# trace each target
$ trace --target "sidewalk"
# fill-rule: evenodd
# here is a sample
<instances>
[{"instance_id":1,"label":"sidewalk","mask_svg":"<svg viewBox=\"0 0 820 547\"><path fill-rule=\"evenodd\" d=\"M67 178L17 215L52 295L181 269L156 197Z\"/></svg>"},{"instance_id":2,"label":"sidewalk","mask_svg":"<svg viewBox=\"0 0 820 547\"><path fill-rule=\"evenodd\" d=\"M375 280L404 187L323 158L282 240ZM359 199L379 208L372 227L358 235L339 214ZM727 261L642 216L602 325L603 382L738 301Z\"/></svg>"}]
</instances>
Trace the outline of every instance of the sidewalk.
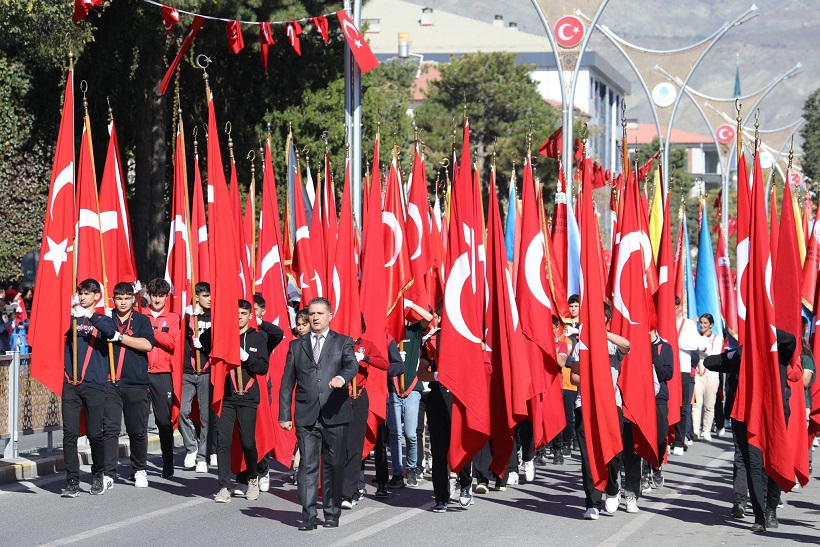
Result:
<instances>
[{"instance_id":1,"label":"sidewalk","mask_svg":"<svg viewBox=\"0 0 820 547\"><path fill-rule=\"evenodd\" d=\"M65 471L64 458L62 449L56 449L51 452L45 452L44 448L27 454L21 453L19 458L5 459L0 459L0 484L29 480L55 473L61 473ZM127 435L120 436L118 458L126 458L130 456L130 448ZM159 436L155 433L148 433L148 453L155 452L160 450ZM82 465L90 465L90 448L87 444L79 447L79 453ZM180 434L175 430L175 446L182 446L182 441Z\"/></svg>"}]
</instances>

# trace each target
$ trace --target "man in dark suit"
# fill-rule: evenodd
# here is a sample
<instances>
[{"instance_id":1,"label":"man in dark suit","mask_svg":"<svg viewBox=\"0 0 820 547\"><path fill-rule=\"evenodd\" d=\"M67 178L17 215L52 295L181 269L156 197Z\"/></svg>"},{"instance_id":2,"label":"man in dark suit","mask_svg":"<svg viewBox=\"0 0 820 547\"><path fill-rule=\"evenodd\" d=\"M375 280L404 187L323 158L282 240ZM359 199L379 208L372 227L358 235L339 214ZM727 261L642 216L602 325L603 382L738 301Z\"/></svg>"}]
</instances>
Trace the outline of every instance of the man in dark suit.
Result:
<instances>
[{"instance_id":1,"label":"man in dark suit","mask_svg":"<svg viewBox=\"0 0 820 547\"><path fill-rule=\"evenodd\" d=\"M328 329L332 313L330 303L325 298L315 298L307 304L311 333L292 341L289 348L280 390L279 422L283 429L290 430L296 422L298 448L301 454L301 462L298 472L298 494L302 508L303 523L298 530L312 530L316 528L319 460L322 459L322 475L324 528L338 527L341 506L346 448L346 429L353 416L347 385L356 376L358 365L353 349L353 339ZM294 385L296 389L295 417L291 417L291 403Z\"/></svg>"}]
</instances>

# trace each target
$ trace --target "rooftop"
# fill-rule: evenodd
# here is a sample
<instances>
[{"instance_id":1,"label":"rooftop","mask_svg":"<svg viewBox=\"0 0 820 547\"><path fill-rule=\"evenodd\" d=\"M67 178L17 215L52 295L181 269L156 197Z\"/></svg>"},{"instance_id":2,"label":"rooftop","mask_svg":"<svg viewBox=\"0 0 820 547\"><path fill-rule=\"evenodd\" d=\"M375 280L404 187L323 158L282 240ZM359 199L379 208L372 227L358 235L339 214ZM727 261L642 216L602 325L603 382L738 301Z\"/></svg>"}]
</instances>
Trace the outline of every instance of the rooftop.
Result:
<instances>
[{"instance_id":1,"label":"rooftop","mask_svg":"<svg viewBox=\"0 0 820 547\"><path fill-rule=\"evenodd\" d=\"M631 123L627 125L627 133L629 144L636 143L640 145L651 143L657 136L657 129L655 124L635 124ZM673 127L671 135L671 144L709 144L713 145L715 141L711 136L699 134ZM661 129L664 136L667 131L667 127L662 125Z\"/></svg>"}]
</instances>

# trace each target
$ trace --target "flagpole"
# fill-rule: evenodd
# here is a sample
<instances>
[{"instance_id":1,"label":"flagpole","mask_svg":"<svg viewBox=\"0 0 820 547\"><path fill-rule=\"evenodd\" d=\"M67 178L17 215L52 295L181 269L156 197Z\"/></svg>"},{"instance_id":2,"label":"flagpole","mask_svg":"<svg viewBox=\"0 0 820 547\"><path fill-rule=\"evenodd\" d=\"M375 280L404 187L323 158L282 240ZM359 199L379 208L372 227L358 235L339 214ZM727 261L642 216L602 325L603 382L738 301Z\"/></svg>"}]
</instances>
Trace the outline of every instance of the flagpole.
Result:
<instances>
[{"instance_id":1,"label":"flagpole","mask_svg":"<svg viewBox=\"0 0 820 547\"><path fill-rule=\"evenodd\" d=\"M185 217L185 223L188 239L187 251L189 268L190 274L189 279L191 294L191 310L194 311L196 304L195 275L192 246L194 242L192 238L192 234L190 222L191 217L188 193L187 166L187 159L185 154L184 139L184 127L181 107L178 107L178 113L179 117L178 130L181 137L180 145L182 149L181 155L184 167L182 171L183 175ZM198 143L196 139L197 131L196 126L193 130L194 142L194 160L198 163ZM201 358L199 350L195 350L196 371L201 373ZM194 332L198 332L198 316L191 313L194 320ZM182 302L180 315L184 324L185 309L184 302ZM197 235L197 245L198 243L198 233Z\"/></svg>"},{"instance_id":2,"label":"flagpole","mask_svg":"<svg viewBox=\"0 0 820 547\"><path fill-rule=\"evenodd\" d=\"M248 204L252 207L250 213L246 210L246 215L251 214L251 239L250 243L251 259L249 266L251 279L255 280L256 252L256 218L255 195L255 188L256 184L255 177L255 169L254 162L256 154L254 150L249 151L246 159L250 160L251 164L251 179L250 183ZM255 286L255 281L253 285Z\"/></svg>"},{"instance_id":3,"label":"flagpole","mask_svg":"<svg viewBox=\"0 0 820 547\"><path fill-rule=\"evenodd\" d=\"M201 64L198 55L195 63L203 70L203 78L206 90L206 104L211 102L211 92L209 84L209 77L207 73L207 68L210 63L210 59L203 55L201 55L207 63L206 65ZM202 370L201 361L201 350L195 347L195 364L197 374L201 374ZM195 311L197 306L195 285L193 284L194 278L193 267L191 268L192 294L192 311ZM198 315L194 314L194 335L198 336L199 332L198 321ZM196 127L194 130L194 139L195 161L198 161L198 154L196 136ZM190 234L191 234L189 226L189 242L191 241ZM206 131L206 139L209 138ZM187 200L187 190L186 192L186 202Z\"/></svg>"},{"instance_id":4,"label":"flagpole","mask_svg":"<svg viewBox=\"0 0 820 547\"><path fill-rule=\"evenodd\" d=\"M104 310L108 301L108 285L105 260L104 246L99 215L99 200L96 182L96 174L93 151L90 122L86 93L88 89L87 83L84 79L81 85L81 90L83 94L84 124L90 155L92 178L94 182L93 188L95 196L97 219L98 234L100 241L102 273L103 296L104 302L103 304ZM108 352L110 372L112 383L116 384L117 380L113 352L113 343L108 341Z\"/></svg>"},{"instance_id":5,"label":"flagpole","mask_svg":"<svg viewBox=\"0 0 820 547\"><path fill-rule=\"evenodd\" d=\"M78 319L72 315L72 355L72 373L73 385L78 385L78 351L77 347L78 339ZM77 259L78 255L76 251L77 244L75 231L75 239L72 264L72 288L76 291L77 283L77 268L78 270ZM69 54L69 72L73 74L73 53L70 49ZM69 79L73 86L73 77ZM73 88L72 89L72 98L73 96ZM72 126L72 134L74 129ZM73 120L73 112L72 117Z\"/></svg>"}]
</instances>

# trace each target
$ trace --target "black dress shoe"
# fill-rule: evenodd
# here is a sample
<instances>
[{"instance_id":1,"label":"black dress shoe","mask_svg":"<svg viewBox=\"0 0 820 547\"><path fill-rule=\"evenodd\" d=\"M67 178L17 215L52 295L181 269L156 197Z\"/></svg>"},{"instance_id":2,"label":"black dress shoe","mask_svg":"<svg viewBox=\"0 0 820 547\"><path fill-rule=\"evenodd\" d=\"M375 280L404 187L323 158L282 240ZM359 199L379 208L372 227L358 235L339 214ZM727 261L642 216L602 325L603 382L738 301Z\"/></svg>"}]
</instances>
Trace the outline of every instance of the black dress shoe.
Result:
<instances>
[{"instance_id":1,"label":"black dress shoe","mask_svg":"<svg viewBox=\"0 0 820 547\"><path fill-rule=\"evenodd\" d=\"M745 512L745 508L742 504L738 503L737 503L733 505L731 512L732 516L739 519L744 517Z\"/></svg>"},{"instance_id":2,"label":"black dress shoe","mask_svg":"<svg viewBox=\"0 0 820 547\"><path fill-rule=\"evenodd\" d=\"M317 523L314 521L305 521L299 526L298 530L301 531L308 531L317 529Z\"/></svg>"},{"instance_id":3,"label":"black dress shoe","mask_svg":"<svg viewBox=\"0 0 820 547\"><path fill-rule=\"evenodd\" d=\"M326 520L323 525L324 528L338 528L339 524L338 521L330 520Z\"/></svg>"},{"instance_id":4,"label":"black dress shoe","mask_svg":"<svg viewBox=\"0 0 820 547\"><path fill-rule=\"evenodd\" d=\"M768 529L774 529L779 527L779 525L775 509L768 509L765 513L765 527Z\"/></svg>"},{"instance_id":5,"label":"black dress shoe","mask_svg":"<svg viewBox=\"0 0 820 547\"><path fill-rule=\"evenodd\" d=\"M764 524L762 523L756 523L752 525L751 531L754 533L764 533L766 532L766 528Z\"/></svg>"}]
</instances>

